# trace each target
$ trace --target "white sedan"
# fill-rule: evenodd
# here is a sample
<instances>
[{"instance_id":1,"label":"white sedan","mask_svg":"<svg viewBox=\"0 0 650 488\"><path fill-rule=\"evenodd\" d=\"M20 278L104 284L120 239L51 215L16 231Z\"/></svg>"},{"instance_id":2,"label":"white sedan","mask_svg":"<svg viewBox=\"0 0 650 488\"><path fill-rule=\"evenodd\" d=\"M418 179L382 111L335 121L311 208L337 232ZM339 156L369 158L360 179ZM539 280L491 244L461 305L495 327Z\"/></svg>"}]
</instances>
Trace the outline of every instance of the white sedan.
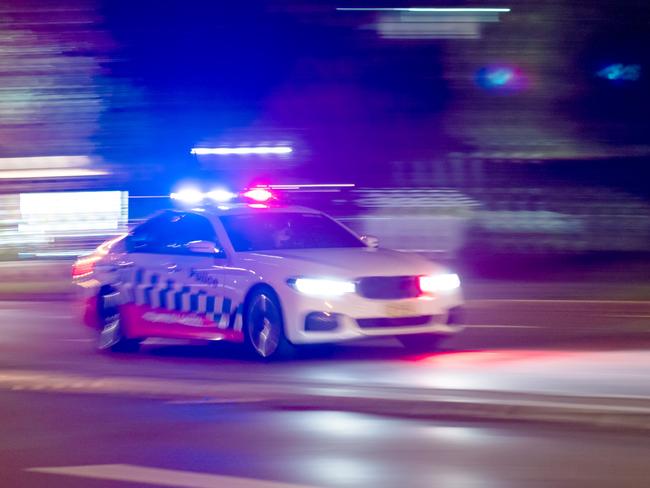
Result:
<instances>
[{"instance_id":1,"label":"white sedan","mask_svg":"<svg viewBox=\"0 0 650 488\"><path fill-rule=\"evenodd\" d=\"M299 344L330 343L373 337L394 336L408 347L421 350L433 349L439 340L461 330L458 319L462 301L459 277L442 266L416 255L378 248L375 239L359 237L348 228L319 211L300 207L236 204L188 210L166 210L151 217L128 234L104 243L92 255L78 259L73 268L73 277L83 294L85 323L97 330L99 349L136 350L142 340L151 337L232 341L246 343L259 357L270 358L285 355Z\"/></svg>"}]
</instances>

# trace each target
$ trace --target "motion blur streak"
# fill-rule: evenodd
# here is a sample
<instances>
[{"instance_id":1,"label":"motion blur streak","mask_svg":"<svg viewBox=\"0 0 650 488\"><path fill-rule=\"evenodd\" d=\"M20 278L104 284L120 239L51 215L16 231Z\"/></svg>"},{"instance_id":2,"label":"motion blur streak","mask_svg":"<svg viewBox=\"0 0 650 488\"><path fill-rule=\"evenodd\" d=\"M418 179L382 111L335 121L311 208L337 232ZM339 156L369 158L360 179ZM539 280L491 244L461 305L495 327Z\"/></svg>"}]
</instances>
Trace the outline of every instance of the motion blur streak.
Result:
<instances>
[{"instance_id":1,"label":"motion blur streak","mask_svg":"<svg viewBox=\"0 0 650 488\"><path fill-rule=\"evenodd\" d=\"M46 178L62 178L73 177L96 176L108 175L107 171L87 169L33 169L31 170L10 170L0 171L0 179L23 179Z\"/></svg>"},{"instance_id":2,"label":"motion blur streak","mask_svg":"<svg viewBox=\"0 0 650 488\"><path fill-rule=\"evenodd\" d=\"M377 24L372 25L377 31L380 37L386 39L476 39L481 37L481 23L500 22L499 14L511 12L509 8L439 8L412 7L408 8L337 8L338 11L349 12L378 12Z\"/></svg>"},{"instance_id":3,"label":"motion blur streak","mask_svg":"<svg viewBox=\"0 0 650 488\"><path fill-rule=\"evenodd\" d=\"M120 191L88 191L84 192L47 192L21 193L17 195L0 195L0 242L4 259L9 259L13 256L33 257L40 255L47 255L51 256L80 254L96 246L102 241L125 231L128 219L128 193Z\"/></svg>"},{"instance_id":4,"label":"motion blur streak","mask_svg":"<svg viewBox=\"0 0 650 488\"><path fill-rule=\"evenodd\" d=\"M294 150L290 147L284 146L279 146L265 147L261 146L259 147L234 147L212 148L194 148L191 150L191 154L200 155L251 155L256 154L260 155L273 154L289 154Z\"/></svg>"},{"instance_id":5,"label":"motion blur streak","mask_svg":"<svg viewBox=\"0 0 650 488\"><path fill-rule=\"evenodd\" d=\"M510 12L511 8L473 8L469 7L461 8L445 8L423 7L413 7L391 8L373 8L341 7L336 9L339 11L386 11L427 12L472 13L484 13L496 12L501 13Z\"/></svg>"}]
</instances>

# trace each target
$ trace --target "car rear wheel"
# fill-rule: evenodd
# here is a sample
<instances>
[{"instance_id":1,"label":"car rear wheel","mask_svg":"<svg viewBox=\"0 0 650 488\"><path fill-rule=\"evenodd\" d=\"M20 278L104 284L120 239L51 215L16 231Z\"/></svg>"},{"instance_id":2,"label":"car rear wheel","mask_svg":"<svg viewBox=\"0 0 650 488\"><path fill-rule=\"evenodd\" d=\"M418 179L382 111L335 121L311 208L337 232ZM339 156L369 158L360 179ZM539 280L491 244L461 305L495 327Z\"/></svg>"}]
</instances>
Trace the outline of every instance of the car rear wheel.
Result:
<instances>
[{"instance_id":1,"label":"car rear wheel","mask_svg":"<svg viewBox=\"0 0 650 488\"><path fill-rule=\"evenodd\" d=\"M258 356L265 359L276 359L289 356L293 353L293 347L286 338L284 331L284 326L281 309L278 301L271 291L265 289L257 292L250 297L246 311L245 320L246 341L254 353Z\"/></svg>"},{"instance_id":2,"label":"car rear wheel","mask_svg":"<svg viewBox=\"0 0 650 488\"><path fill-rule=\"evenodd\" d=\"M405 348L412 352L422 353L438 351L441 341L445 338L443 336L432 334L415 334L413 335L406 335L398 337L399 340Z\"/></svg>"},{"instance_id":3,"label":"car rear wheel","mask_svg":"<svg viewBox=\"0 0 650 488\"><path fill-rule=\"evenodd\" d=\"M100 326L99 335L97 341L97 348L102 351L109 350L115 352L135 352L139 349L140 343L140 339L130 339L125 336L123 327L123 323L120 312L118 302L118 291L110 291L101 295L99 302Z\"/></svg>"}]
</instances>

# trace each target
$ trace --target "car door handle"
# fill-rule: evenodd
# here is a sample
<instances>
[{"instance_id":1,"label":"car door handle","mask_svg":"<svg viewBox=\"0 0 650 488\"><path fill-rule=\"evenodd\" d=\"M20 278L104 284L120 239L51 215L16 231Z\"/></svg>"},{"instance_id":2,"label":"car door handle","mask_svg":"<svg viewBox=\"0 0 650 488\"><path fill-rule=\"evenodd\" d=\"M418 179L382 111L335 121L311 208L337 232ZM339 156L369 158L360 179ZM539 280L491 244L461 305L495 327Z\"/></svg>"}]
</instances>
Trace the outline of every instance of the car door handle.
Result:
<instances>
[{"instance_id":1,"label":"car door handle","mask_svg":"<svg viewBox=\"0 0 650 488\"><path fill-rule=\"evenodd\" d=\"M171 264L164 265L169 273L172 273L181 271L181 268L176 264L171 263Z\"/></svg>"}]
</instances>

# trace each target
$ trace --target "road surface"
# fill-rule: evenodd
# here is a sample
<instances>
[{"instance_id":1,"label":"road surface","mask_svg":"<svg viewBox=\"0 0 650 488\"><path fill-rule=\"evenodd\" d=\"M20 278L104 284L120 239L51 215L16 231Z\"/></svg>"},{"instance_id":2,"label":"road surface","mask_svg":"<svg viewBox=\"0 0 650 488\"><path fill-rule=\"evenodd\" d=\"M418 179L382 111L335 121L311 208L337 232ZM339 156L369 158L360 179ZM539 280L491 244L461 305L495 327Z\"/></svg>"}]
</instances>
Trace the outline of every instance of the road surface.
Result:
<instances>
[{"instance_id":1,"label":"road surface","mask_svg":"<svg viewBox=\"0 0 650 488\"><path fill-rule=\"evenodd\" d=\"M543 486L564 487L644 487L650 474L648 437L631 433L540 425L496 424L406 420L335 411L265 411L241 406L171 403L161 401L102 397L13 392L0 396L0 416L4 419L0 441L0 469L5 487L134 487L143 485L228 488L374 487L450 487L511 488Z\"/></svg>"},{"instance_id":2,"label":"road surface","mask_svg":"<svg viewBox=\"0 0 650 488\"><path fill-rule=\"evenodd\" d=\"M272 408L256 400L270 392L298 392L321 386L348 394L389 391L404 397L443 391L473 392L489 402L489 395L541 394L607 398L637 402L650 400L650 340L648 304L615 302L486 300L470 302L466 333L447 342L442 351L424 355L409 355L393 340L304 350L295 360L266 364L243 355L239 346L149 341L138 355L113 355L94 352L92 333L74 322L74 305L68 302L1 302L0 309L0 468L3 486L93 487L112 486L201 486L253 488L442 486L483 487L560 486L645 486L650 475L648 429L598 427L544 422L497 421L379 416L332 407ZM218 395L229 391L226 401Z\"/></svg>"}]
</instances>

